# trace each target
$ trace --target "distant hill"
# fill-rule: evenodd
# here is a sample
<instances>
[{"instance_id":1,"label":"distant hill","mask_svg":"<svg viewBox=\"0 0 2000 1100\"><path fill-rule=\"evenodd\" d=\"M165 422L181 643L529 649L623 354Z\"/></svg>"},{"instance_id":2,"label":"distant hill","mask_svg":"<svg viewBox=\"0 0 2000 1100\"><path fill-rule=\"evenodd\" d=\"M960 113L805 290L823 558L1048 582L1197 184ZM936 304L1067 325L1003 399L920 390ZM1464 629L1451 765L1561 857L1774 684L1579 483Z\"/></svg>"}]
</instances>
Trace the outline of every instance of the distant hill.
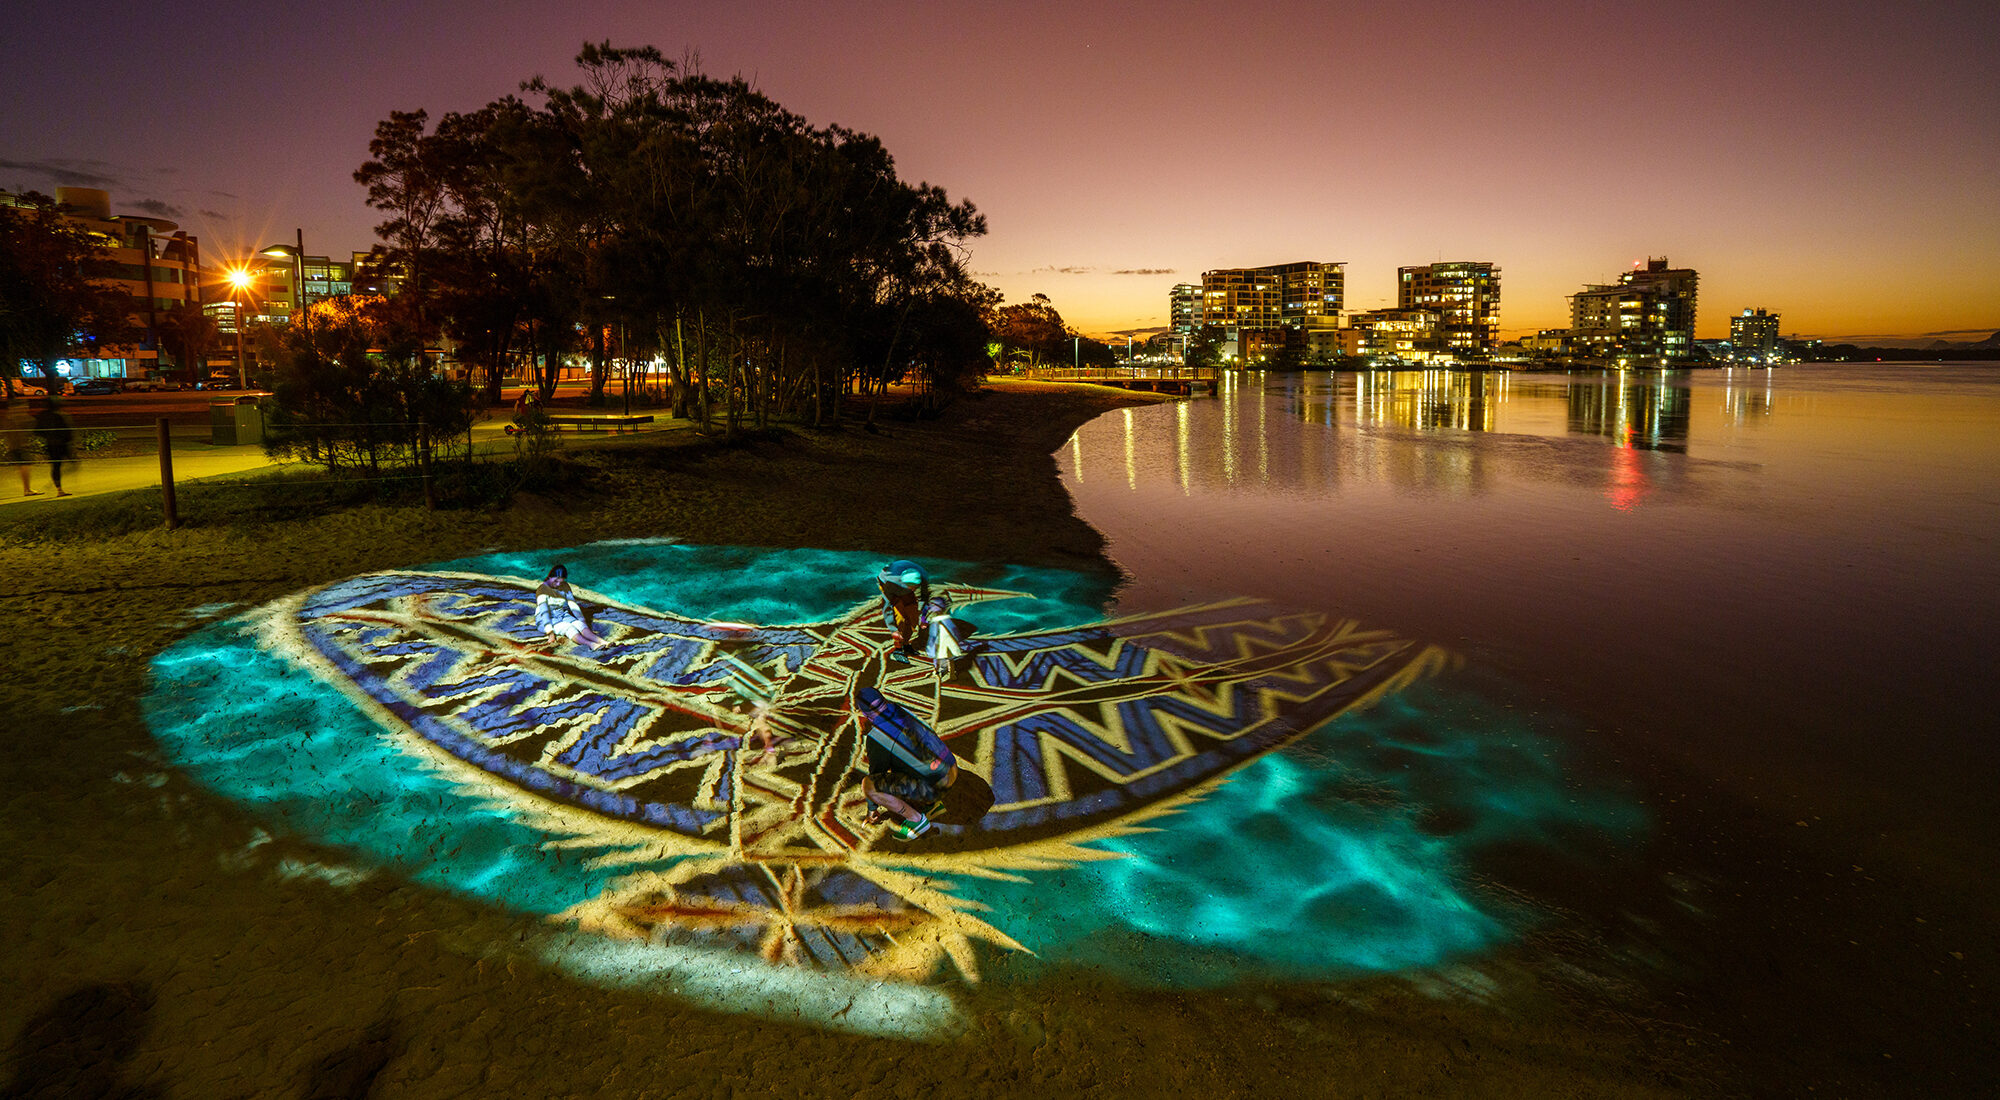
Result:
<instances>
[{"instance_id":1,"label":"distant hill","mask_svg":"<svg viewBox=\"0 0 2000 1100\"><path fill-rule=\"evenodd\" d=\"M2000 349L2000 330L1978 341L1951 341L1939 338L1930 340L1899 338L1835 337L1822 338L1826 344L1839 344L1880 349L1899 349L1944 352L1991 351Z\"/></svg>"}]
</instances>

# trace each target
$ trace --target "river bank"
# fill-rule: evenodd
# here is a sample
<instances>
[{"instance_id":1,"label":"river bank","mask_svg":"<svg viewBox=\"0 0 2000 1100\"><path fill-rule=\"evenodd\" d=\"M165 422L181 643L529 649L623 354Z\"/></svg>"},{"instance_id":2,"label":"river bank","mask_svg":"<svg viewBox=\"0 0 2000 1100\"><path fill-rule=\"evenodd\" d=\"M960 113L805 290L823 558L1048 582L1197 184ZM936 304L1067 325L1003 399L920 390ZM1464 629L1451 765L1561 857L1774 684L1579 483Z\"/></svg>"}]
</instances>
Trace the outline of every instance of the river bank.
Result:
<instances>
[{"instance_id":1,"label":"river bank","mask_svg":"<svg viewBox=\"0 0 2000 1100\"><path fill-rule=\"evenodd\" d=\"M673 537L690 543L831 549L1058 567L1116 580L1099 534L1075 516L1050 454L1089 418L1149 398L1083 387L1001 384L934 419L831 434L789 433L735 443L627 451L597 462L589 485L559 499L521 496L506 510L466 513L371 505L254 526L204 526L195 493L184 507L190 527L80 540L46 540L17 528L0 547L0 600L13 629L0 705L9 733L0 746L0 837L12 855L0 877L0 974L25 994L0 1005L0 1033L13 1041L6 1077L23 1093L66 1074L93 1095L238 1096L420 1096L1045 1095L1288 1094L1676 1095L1728 1093L1714 1039L1681 1026L1621 1013L1531 979L1504 1005L1453 987L1454 974L1171 992L1129 990L1087 972L955 988L972 1023L966 1037L939 1047L864 1038L716 1014L648 995L592 987L542 968L515 945L539 931L535 921L348 866L340 853L282 834L162 765L139 709L150 657L218 608L258 604L321 581L495 549L536 550L605 539Z\"/></svg>"}]
</instances>

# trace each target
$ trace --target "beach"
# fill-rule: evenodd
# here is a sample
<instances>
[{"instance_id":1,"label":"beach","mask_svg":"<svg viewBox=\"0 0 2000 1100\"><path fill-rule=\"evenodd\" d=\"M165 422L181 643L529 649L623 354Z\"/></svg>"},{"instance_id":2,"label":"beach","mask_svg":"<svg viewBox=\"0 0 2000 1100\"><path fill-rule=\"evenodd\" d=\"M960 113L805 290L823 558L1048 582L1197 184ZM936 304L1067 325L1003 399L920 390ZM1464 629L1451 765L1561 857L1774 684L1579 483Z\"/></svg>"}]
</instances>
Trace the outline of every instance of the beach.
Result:
<instances>
[{"instance_id":1,"label":"beach","mask_svg":"<svg viewBox=\"0 0 2000 1100\"><path fill-rule=\"evenodd\" d=\"M1517 974L1504 1001L1454 992L1452 968L1364 979L1179 990L1135 989L1083 969L1011 980L1003 957L980 984L952 983L967 1023L962 1035L935 1044L871 1037L710 1011L667 997L587 983L542 966L527 946L546 930L543 922L358 867L343 852L280 832L166 765L140 710L152 657L205 620L341 577L501 549L534 552L608 539L676 539L690 544L822 549L1055 567L1117 581L1100 534L1077 518L1050 453L1101 412L1156 399L1091 387L996 382L935 417L632 451L599 461L583 486L558 498L520 495L505 509L461 511L371 505L251 526L204 526L198 489L183 490L184 527L100 538L44 539L15 527L0 551L9 642L0 832L7 842L2 971L21 994L0 1005L0 1031L13 1045L6 1072L22 1095L43 1081L85 1081L88 1095L235 1096L921 1096L1408 1095L1551 1096L1733 1094L1721 1038L1558 981ZM1480 962L1486 975L1520 966L1509 947Z\"/></svg>"}]
</instances>

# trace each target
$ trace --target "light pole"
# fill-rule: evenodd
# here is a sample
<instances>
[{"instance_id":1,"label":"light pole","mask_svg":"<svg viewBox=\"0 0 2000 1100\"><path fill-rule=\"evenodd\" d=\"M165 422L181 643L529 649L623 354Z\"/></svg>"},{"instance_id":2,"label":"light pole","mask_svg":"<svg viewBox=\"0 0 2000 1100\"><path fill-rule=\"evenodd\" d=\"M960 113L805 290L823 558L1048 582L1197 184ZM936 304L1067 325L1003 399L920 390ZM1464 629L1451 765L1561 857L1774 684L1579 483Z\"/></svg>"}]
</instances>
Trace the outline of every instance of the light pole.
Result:
<instances>
[{"instance_id":1,"label":"light pole","mask_svg":"<svg viewBox=\"0 0 2000 1100\"><path fill-rule=\"evenodd\" d=\"M297 245L274 244L263 249L261 254L268 256L281 258L287 256L293 259L295 267L295 292L293 306L293 315L310 328L309 316L305 311L305 297L302 228L296 228Z\"/></svg>"},{"instance_id":2,"label":"light pole","mask_svg":"<svg viewBox=\"0 0 2000 1100\"><path fill-rule=\"evenodd\" d=\"M244 304L243 300L251 280L248 272L240 267L229 271L228 278L233 287L232 301L234 326L236 331L236 356L240 388L248 390L244 347L245 331Z\"/></svg>"}]
</instances>

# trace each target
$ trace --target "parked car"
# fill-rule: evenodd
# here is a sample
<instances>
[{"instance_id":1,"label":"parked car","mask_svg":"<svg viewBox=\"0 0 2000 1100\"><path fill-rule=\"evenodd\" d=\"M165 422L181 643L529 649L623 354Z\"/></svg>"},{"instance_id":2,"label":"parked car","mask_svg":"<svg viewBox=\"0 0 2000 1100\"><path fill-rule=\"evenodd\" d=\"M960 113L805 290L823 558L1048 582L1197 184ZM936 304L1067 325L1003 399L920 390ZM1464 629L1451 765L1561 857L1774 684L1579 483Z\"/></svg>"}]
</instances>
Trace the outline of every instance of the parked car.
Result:
<instances>
[{"instance_id":1,"label":"parked car","mask_svg":"<svg viewBox=\"0 0 2000 1100\"><path fill-rule=\"evenodd\" d=\"M94 377L80 380L73 384L71 392L76 395L107 395L119 393L122 387L119 379L105 377Z\"/></svg>"},{"instance_id":2,"label":"parked car","mask_svg":"<svg viewBox=\"0 0 2000 1100\"><path fill-rule=\"evenodd\" d=\"M233 390L242 388L239 384L236 375L225 373L216 373L208 376L206 380L199 387L204 390Z\"/></svg>"}]
</instances>

